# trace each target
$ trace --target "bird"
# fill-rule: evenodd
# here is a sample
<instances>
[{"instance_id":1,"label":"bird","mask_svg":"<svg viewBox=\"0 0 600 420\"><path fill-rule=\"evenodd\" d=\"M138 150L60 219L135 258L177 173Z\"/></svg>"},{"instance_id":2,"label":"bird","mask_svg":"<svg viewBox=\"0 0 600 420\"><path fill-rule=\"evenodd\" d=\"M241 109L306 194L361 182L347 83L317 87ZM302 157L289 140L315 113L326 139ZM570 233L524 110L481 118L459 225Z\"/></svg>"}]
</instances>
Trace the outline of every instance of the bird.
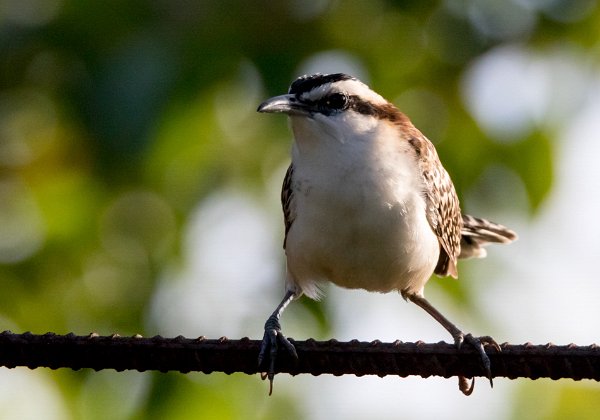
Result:
<instances>
[{"instance_id":1,"label":"bird","mask_svg":"<svg viewBox=\"0 0 600 420\"><path fill-rule=\"evenodd\" d=\"M483 367L492 387L491 363L484 346L489 345L500 351L498 344L489 336L477 337L462 332L424 297L424 287L432 275L458 277L457 259L486 256L485 245L492 243L507 244L517 239L516 233L502 225L462 213L455 187L432 142L413 125L409 118L395 106L355 77L342 73L325 74L318 73L299 77L290 85L288 93L270 98L259 105L257 112L287 114L293 136L291 162L284 179L281 194L285 231L283 244L286 258L285 296L266 322L258 359L259 367L264 367L263 379L270 379L269 396L273 389L277 355L280 348L297 358L295 347L282 332L280 319L288 304L304 295L317 300L321 298L323 284L330 282L343 288L385 293L394 292L425 310L449 332L458 348L465 342L477 349ZM467 396L473 391L474 381L461 376L458 387Z\"/></svg>"}]
</instances>

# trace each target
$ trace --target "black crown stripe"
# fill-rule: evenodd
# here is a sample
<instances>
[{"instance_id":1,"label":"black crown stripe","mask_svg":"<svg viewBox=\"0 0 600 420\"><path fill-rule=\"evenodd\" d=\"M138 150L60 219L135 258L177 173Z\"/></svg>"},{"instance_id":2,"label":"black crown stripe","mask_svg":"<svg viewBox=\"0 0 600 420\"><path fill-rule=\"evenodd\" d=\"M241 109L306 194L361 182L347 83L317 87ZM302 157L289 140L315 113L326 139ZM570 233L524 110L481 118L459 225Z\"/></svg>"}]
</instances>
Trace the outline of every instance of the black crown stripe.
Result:
<instances>
[{"instance_id":1,"label":"black crown stripe","mask_svg":"<svg viewBox=\"0 0 600 420\"><path fill-rule=\"evenodd\" d=\"M305 75L300 77L292 83L289 89L289 94L294 94L296 95L308 92L319 86L329 83L332 83L345 80L355 80L355 78L344 73L324 74L317 73L312 75Z\"/></svg>"}]
</instances>

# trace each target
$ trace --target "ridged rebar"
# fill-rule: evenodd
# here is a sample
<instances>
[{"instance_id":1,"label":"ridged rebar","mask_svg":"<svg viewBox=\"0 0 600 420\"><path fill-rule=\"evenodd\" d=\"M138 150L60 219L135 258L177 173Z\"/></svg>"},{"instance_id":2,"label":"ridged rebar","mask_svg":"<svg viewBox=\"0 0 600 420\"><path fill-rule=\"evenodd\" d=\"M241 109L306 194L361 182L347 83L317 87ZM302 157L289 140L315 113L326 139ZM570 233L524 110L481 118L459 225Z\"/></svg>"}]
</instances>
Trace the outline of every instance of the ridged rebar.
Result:
<instances>
[{"instance_id":1,"label":"ridged rebar","mask_svg":"<svg viewBox=\"0 0 600 420\"><path fill-rule=\"evenodd\" d=\"M165 338L158 336L147 338L137 335L132 337L88 335L78 336L74 334L60 335L52 333L37 335L29 333L17 334L6 331L0 334L0 365L10 368L24 366L34 369L39 367L80 369L84 368L147 371L214 372L255 374L260 371L257 363L260 341L247 338L237 339L207 339L203 337L192 339L183 337ZM342 343L335 340L319 342L314 340L296 341L290 339L297 349L298 361L281 351L277 361L277 371L294 375L304 373L315 375L326 374L341 375L346 374L361 375L436 376L448 377L460 375L471 377L483 375L478 354L466 345L460 351L452 344L442 342L433 344L396 342L392 343L351 341ZM549 344L543 345L525 344L516 346L504 342L501 353L490 347L486 348L492 363L492 376L497 377L517 378L588 379L600 381L600 347L594 344L586 346Z\"/></svg>"}]
</instances>

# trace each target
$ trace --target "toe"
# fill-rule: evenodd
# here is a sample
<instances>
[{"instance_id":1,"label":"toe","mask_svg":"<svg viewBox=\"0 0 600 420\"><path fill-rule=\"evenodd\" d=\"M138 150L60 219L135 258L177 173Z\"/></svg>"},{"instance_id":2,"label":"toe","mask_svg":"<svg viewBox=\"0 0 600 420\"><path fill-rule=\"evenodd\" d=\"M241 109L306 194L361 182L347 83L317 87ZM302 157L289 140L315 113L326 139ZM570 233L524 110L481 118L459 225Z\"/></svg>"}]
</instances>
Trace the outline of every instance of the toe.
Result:
<instances>
[{"instance_id":1,"label":"toe","mask_svg":"<svg viewBox=\"0 0 600 420\"><path fill-rule=\"evenodd\" d=\"M460 350L465 339L465 337L463 333L461 331L453 336L456 348Z\"/></svg>"},{"instance_id":2,"label":"toe","mask_svg":"<svg viewBox=\"0 0 600 420\"><path fill-rule=\"evenodd\" d=\"M265 330L258 357L258 364L260 368L268 362L266 368L266 372L261 373L261 377L263 380L268 378L269 382L269 395L271 395L273 391L273 385L279 348L280 345L290 354L296 359L298 359L297 351L294 346L281 332L280 328L271 328L274 326L267 321L267 325L265 325Z\"/></svg>"},{"instance_id":3,"label":"toe","mask_svg":"<svg viewBox=\"0 0 600 420\"><path fill-rule=\"evenodd\" d=\"M465 341L471 345L478 351L483 367L485 371L485 376L489 379L491 387L493 387L493 382L491 368L491 362L488 355L486 353L484 348L484 344L490 344L489 339L494 343L496 342L490 337L486 337L482 340L481 338L474 337L470 334L465 335Z\"/></svg>"},{"instance_id":4,"label":"toe","mask_svg":"<svg viewBox=\"0 0 600 420\"><path fill-rule=\"evenodd\" d=\"M295 347L286 337L279 333L278 337L281 343L288 353L292 355L294 359L298 360L298 355Z\"/></svg>"},{"instance_id":5,"label":"toe","mask_svg":"<svg viewBox=\"0 0 600 420\"><path fill-rule=\"evenodd\" d=\"M501 352L502 350L498 343L490 336L481 336L480 338L479 336L479 341L485 346L489 346L493 347L496 351Z\"/></svg>"},{"instance_id":6,"label":"toe","mask_svg":"<svg viewBox=\"0 0 600 420\"><path fill-rule=\"evenodd\" d=\"M469 378L468 378L464 376L460 376L458 377L459 381L459 388L462 393L467 396L471 395L474 389L475 383L475 378L472 378L471 382L469 384Z\"/></svg>"}]
</instances>

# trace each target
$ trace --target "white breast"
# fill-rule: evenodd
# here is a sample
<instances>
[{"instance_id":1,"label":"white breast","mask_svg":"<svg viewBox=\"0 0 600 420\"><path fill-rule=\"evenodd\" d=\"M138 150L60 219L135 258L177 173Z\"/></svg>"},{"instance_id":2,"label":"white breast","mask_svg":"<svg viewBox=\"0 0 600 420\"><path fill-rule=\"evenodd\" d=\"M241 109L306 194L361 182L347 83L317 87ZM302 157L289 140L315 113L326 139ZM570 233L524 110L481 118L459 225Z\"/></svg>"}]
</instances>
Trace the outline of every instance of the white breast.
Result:
<instances>
[{"instance_id":1,"label":"white breast","mask_svg":"<svg viewBox=\"0 0 600 420\"><path fill-rule=\"evenodd\" d=\"M435 267L439 254L439 242L427 222L420 175L417 171L415 158L407 143L400 140L393 126L369 124L366 119L360 127L330 124L325 126L327 135L323 135L324 121L301 118L291 121L296 140L293 152L294 176L294 203L296 217L288 234L286 252L290 287L298 288L314 299L318 294L317 283L328 280L343 287L385 292L395 290L420 293Z\"/></svg>"}]
</instances>

